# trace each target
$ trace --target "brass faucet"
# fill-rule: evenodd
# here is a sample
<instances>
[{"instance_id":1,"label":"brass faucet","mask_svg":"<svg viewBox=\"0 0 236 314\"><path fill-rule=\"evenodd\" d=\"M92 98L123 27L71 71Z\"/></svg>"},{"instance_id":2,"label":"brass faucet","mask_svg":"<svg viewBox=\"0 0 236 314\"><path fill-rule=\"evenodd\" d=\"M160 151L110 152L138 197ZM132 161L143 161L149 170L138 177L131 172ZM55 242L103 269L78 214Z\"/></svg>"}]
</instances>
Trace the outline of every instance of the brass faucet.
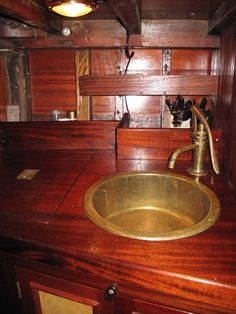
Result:
<instances>
[{"instance_id":1,"label":"brass faucet","mask_svg":"<svg viewBox=\"0 0 236 314\"><path fill-rule=\"evenodd\" d=\"M210 155L213 168L216 174L219 174L219 168L217 160L215 153L213 141L211 131L206 119L204 115L200 109L196 105L192 105L190 108L193 114L193 143L176 149L170 157L168 165L169 169L174 169L176 160L179 154L189 151L193 150L192 159L192 165L189 169L190 174L198 176L202 176L207 174L207 171L205 167L205 155L209 144ZM197 126L197 118L199 122Z\"/></svg>"}]
</instances>

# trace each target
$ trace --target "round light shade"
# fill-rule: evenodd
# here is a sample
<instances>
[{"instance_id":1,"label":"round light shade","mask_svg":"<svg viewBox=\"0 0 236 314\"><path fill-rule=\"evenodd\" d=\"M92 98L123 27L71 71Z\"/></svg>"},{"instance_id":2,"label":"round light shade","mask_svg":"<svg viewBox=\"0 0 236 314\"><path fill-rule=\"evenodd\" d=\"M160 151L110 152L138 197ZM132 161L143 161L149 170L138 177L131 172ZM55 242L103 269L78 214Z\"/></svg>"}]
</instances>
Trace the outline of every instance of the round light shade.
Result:
<instances>
[{"instance_id":1,"label":"round light shade","mask_svg":"<svg viewBox=\"0 0 236 314\"><path fill-rule=\"evenodd\" d=\"M77 17L85 15L89 13L93 10L96 9L96 5L87 2L82 0L64 0L60 1L50 1L49 8L49 9L58 14L68 17Z\"/></svg>"}]
</instances>

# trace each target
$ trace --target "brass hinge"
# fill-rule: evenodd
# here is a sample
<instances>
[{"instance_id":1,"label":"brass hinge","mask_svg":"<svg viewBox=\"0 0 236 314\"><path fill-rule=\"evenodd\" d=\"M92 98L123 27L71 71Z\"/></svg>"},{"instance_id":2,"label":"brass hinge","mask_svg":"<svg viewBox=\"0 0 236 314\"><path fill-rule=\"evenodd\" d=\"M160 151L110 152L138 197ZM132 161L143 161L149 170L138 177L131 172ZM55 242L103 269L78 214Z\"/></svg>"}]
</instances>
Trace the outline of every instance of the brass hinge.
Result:
<instances>
[{"instance_id":1,"label":"brass hinge","mask_svg":"<svg viewBox=\"0 0 236 314\"><path fill-rule=\"evenodd\" d=\"M21 288L20 283L19 281L16 281L16 284L18 296L19 299L22 299L22 292Z\"/></svg>"}]
</instances>

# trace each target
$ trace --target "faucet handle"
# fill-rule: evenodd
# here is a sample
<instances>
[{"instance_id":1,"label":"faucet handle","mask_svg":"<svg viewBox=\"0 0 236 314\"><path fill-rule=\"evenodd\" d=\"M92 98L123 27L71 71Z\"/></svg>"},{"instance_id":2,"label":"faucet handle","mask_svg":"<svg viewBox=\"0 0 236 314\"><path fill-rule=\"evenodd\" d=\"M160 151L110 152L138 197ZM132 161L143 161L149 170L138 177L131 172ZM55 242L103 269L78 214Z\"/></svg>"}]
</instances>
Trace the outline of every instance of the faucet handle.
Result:
<instances>
[{"instance_id":1,"label":"faucet handle","mask_svg":"<svg viewBox=\"0 0 236 314\"><path fill-rule=\"evenodd\" d=\"M193 114L194 117L193 122L193 131L194 135L196 134L197 124L197 118L203 126L208 136L208 139L210 151L210 155L212 163L213 168L216 174L219 174L219 169L218 162L216 156L214 147L213 140L210 128L206 119L204 115L200 109L195 105L193 104L190 109Z\"/></svg>"}]
</instances>

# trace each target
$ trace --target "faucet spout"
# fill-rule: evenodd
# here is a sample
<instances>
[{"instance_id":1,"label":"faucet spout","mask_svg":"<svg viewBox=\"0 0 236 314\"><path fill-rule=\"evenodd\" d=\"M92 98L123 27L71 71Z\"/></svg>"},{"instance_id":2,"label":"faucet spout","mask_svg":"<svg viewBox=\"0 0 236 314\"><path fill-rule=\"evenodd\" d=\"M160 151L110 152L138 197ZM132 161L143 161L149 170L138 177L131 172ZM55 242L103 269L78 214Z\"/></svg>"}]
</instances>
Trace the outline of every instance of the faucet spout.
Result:
<instances>
[{"instance_id":1,"label":"faucet spout","mask_svg":"<svg viewBox=\"0 0 236 314\"><path fill-rule=\"evenodd\" d=\"M192 165L189 171L191 174L199 176L206 175L207 172L204 165L205 163L205 157L207 149L209 143L210 156L212 163L213 168L216 174L219 174L219 168L217 160L215 153L213 141L211 131L206 119L204 115L199 108L194 105L192 105L190 109L192 111L194 120L194 125L197 125L196 119L198 119L199 123L197 127L194 131L193 136L194 134L194 139L192 144L188 145L178 148L174 151L170 157L168 165L169 169L174 169L177 158L180 154L191 150L193 151L192 156Z\"/></svg>"},{"instance_id":2,"label":"faucet spout","mask_svg":"<svg viewBox=\"0 0 236 314\"><path fill-rule=\"evenodd\" d=\"M169 159L168 166L169 169L174 169L177 158L180 154L185 152L190 151L196 148L196 144L191 144L178 148L174 151Z\"/></svg>"}]
</instances>

